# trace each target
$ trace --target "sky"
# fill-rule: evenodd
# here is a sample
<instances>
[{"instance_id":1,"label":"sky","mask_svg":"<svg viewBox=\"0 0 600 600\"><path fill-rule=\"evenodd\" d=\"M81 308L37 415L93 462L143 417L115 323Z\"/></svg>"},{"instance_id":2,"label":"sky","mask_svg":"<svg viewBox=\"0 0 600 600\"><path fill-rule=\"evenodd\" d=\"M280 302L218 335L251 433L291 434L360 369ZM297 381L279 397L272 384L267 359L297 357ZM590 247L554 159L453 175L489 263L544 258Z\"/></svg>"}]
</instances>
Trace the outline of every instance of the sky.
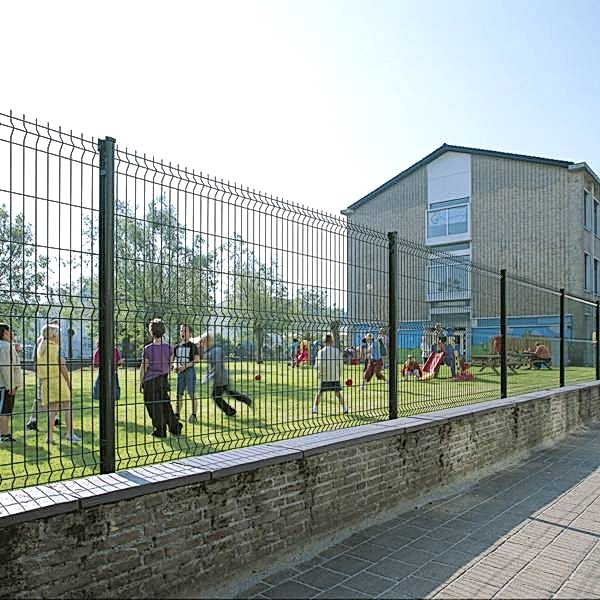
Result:
<instances>
[{"instance_id":1,"label":"sky","mask_svg":"<svg viewBox=\"0 0 600 600\"><path fill-rule=\"evenodd\" d=\"M600 4L598 0L407 1L369 0L244 0L145 2L22 2L3 3L0 24L0 112L9 112L94 137L113 136L121 146L302 205L337 213L445 143L585 162L600 175Z\"/></svg>"}]
</instances>

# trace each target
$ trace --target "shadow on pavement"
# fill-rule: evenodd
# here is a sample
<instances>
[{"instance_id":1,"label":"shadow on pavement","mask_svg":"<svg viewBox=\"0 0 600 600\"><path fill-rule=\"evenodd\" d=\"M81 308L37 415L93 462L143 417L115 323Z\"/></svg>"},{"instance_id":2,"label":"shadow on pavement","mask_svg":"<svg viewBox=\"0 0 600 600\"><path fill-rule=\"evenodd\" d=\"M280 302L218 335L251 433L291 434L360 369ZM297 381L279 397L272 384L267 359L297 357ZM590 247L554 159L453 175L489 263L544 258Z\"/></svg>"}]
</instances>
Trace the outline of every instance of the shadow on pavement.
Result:
<instances>
[{"instance_id":1,"label":"shadow on pavement","mask_svg":"<svg viewBox=\"0 0 600 600\"><path fill-rule=\"evenodd\" d=\"M523 579L531 562L539 559L554 540L560 540L552 547L558 552L564 548L566 562L555 563L567 567L570 554L579 562L578 555L566 536L580 535L579 542L587 548L587 536L595 545L600 537L600 522L591 528L568 524L581 513L566 514L557 501L592 474L600 466L600 424L592 424L582 432L571 434L552 448L536 451L527 459L487 477L463 492L394 518L382 524L365 528L301 564L290 564L241 593L238 597L277 598L421 598L438 594L442 597L492 597L517 574ZM548 598L565 583L549 572L541 585L534 576L529 584L527 579L519 590L545 591ZM467 570L461 592L452 592L452 581ZM494 566L487 563L488 555L494 552Z\"/></svg>"}]
</instances>

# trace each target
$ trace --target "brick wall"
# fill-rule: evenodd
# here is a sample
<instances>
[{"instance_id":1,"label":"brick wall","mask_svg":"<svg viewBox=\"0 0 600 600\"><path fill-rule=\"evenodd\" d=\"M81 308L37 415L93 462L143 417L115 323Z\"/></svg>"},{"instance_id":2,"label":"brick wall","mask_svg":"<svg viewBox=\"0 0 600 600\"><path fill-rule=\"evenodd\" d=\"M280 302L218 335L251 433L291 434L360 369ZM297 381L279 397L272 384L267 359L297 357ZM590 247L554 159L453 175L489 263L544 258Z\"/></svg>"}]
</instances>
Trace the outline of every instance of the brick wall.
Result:
<instances>
[{"instance_id":1,"label":"brick wall","mask_svg":"<svg viewBox=\"0 0 600 600\"><path fill-rule=\"evenodd\" d=\"M508 460L515 460L536 446L559 438L571 429L600 416L600 389L597 384L581 384L558 391L544 392L300 438L181 461L0 494L0 597L165 597L189 588L204 596L214 595L215 586L251 576L252 570L329 541L337 534L393 509L415 507L431 494L443 494L449 485L483 475Z\"/></svg>"}]
</instances>

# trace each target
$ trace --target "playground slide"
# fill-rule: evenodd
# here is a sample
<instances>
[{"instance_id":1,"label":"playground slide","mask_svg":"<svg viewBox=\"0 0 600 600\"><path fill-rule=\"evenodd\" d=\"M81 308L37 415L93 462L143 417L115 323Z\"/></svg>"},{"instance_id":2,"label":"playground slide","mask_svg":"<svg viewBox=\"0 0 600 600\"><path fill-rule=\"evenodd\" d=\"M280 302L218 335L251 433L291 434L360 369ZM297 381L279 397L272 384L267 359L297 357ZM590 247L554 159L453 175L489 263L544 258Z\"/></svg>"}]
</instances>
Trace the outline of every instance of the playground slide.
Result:
<instances>
[{"instance_id":1,"label":"playground slide","mask_svg":"<svg viewBox=\"0 0 600 600\"><path fill-rule=\"evenodd\" d=\"M422 380L425 380L432 377L444 360L445 352L434 352L429 356L422 369L423 373Z\"/></svg>"}]
</instances>

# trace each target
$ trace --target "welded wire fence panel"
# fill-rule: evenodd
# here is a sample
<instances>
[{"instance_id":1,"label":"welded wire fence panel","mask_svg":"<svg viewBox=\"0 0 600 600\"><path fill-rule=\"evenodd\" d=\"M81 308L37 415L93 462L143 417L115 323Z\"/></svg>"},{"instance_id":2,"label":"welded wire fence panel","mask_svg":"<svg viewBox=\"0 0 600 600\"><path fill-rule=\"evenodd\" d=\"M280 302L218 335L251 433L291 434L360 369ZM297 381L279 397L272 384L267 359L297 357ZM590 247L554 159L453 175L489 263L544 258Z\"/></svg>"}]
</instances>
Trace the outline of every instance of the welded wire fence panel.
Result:
<instances>
[{"instance_id":1,"label":"welded wire fence panel","mask_svg":"<svg viewBox=\"0 0 600 600\"><path fill-rule=\"evenodd\" d=\"M490 372L484 372L486 364L481 362L481 354L488 354L487 346L480 343L481 331L490 325L485 319L499 319L499 275L471 264L467 251L460 249L452 254L401 240L398 244L398 318L397 333L399 390L398 411L400 415L415 414L499 397L498 365L492 364ZM476 367L470 364L474 357Z\"/></svg>"},{"instance_id":2,"label":"welded wire fence panel","mask_svg":"<svg viewBox=\"0 0 600 600\"><path fill-rule=\"evenodd\" d=\"M97 218L98 157L94 140L10 115L0 114L0 383L0 490L96 472L98 460L98 408L91 397L92 373L89 367L92 351L92 340L97 333L95 260L97 253L96 238L91 234L93 221Z\"/></svg>"},{"instance_id":3,"label":"welded wire fence panel","mask_svg":"<svg viewBox=\"0 0 600 600\"><path fill-rule=\"evenodd\" d=\"M257 443L381 419L387 415L386 387L379 379L361 389L360 335L371 333L381 354L385 342L387 286L387 237L358 228L350 232L344 220L116 148L115 338L122 352L124 368L120 370L120 396L116 409L117 468ZM332 334L327 361L340 365L315 369L326 333ZM147 326L154 319L161 319L165 332L156 329L152 337ZM348 287L348 264L353 266L351 293ZM326 385L318 401L320 385Z\"/></svg>"},{"instance_id":4,"label":"welded wire fence panel","mask_svg":"<svg viewBox=\"0 0 600 600\"><path fill-rule=\"evenodd\" d=\"M596 379L596 304L520 278L518 273L501 274L472 263L469 243L427 247L324 213L158 161L116 146L113 193L95 141L5 114L0 117L0 490L99 472L99 423L104 427L102 471L112 470L112 406L114 402L116 469L120 469L381 420L499 398L506 372L508 395ZM105 303L99 320L99 261L106 273L107 253L99 256L100 176L107 206L114 195L114 319ZM98 339L113 328L114 389L100 398ZM389 377L395 370L397 395L391 398ZM397 312L394 327L390 327L390 306ZM506 315L506 338L501 337L502 315ZM397 286L394 298L390 298L389 279ZM396 362L390 365L391 348L395 348Z\"/></svg>"},{"instance_id":5,"label":"welded wire fence panel","mask_svg":"<svg viewBox=\"0 0 600 600\"><path fill-rule=\"evenodd\" d=\"M565 358L565 385L592 381L596 379L596 359L595 354L597 346L594 342L596 327L596 302L588 301L566 295L565 300L565 340L564 344Z\"/></svg>"},{"instance_id":6,"label":"welded wire fence panel","mask_svg":"<svg viewBox=\"0 0 600 600\"><path fill-rule=\"evenodd\" d=\"M528 392L555 388L560 386L560 292L536 284L509 276L507 280L507 338L506 343L508 383L508 396L516 395Z\"/></svg>"}]
</instances>

